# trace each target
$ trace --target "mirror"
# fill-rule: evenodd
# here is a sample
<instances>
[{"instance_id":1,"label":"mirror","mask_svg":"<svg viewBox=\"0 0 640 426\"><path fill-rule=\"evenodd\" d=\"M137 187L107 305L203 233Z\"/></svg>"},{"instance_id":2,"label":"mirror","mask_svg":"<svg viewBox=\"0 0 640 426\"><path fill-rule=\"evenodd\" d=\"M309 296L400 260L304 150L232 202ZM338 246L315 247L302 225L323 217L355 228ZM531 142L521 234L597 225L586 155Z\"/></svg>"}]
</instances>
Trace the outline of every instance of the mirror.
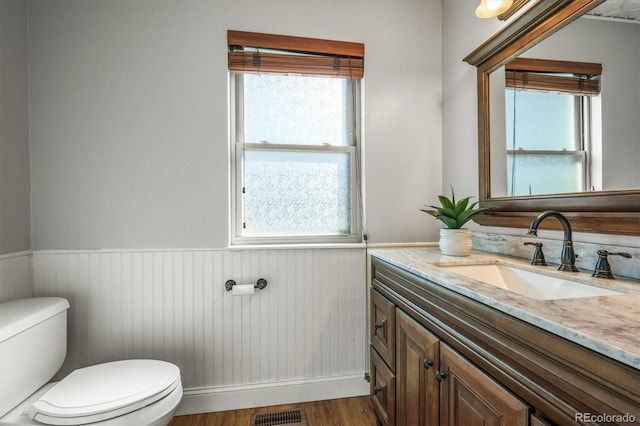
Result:
<instances>
[{"instance_id":1,"label":"mirror","mask_svg":"<svg viewBox=\"0 0 640 426\"><path fill-rule=\"evenodd\" d=\"M478 112L480 205L491 208L490 212L475 221L484 225L520 227L528 227L532 217L541 211L549 209L557 210L569 217L576 231L640 235L640 94L640 23L617 23L611 20L580 17L586 12L600 4L603 0L552 0L537 3L468 56L465 61L478 68ZM548 102L555 94L505 88L508 65L515 57L541 59L574 63L602 64L599 88L600 93L594 96L554 96L569 99L572 110L561 130L571 129L571 135L586 135L578 138L572 136L571 147L544 148L543 156L527 147L527 140L537 139L534 133L558 117L557 112L545 118L539 114L552 110L550 106L540 107L539 101ZM547 164L567 163L573 177L544 181L552 172L530 166L540 162ZM557 126L549 133L557 136L561 131ZM555 184L562 179L564 186ZM575 120L581 110L580 120Z\"/></svg>"},{"instance_id":2,"label":"mirror","mask_svg":"<svg viewBox=\"0 0 640 426\"><path fill-rule=\"evenodd\" d=\"M595 81L599 88L596 94L588 95L576 89L573 93L537 90L535 77L548 76L560 80L569 74L505 71L513 61L490 74L490 93L491 189L494 196L507 196L629 189L640 188L640 70L640 22L597 18L587 13L517 57L549 60L547 71L555 64L564 64L568 70L573 64L577 75L581 63L599 64L604 71L591 81L588 74L584 74L583 82ZM505 86L505 77L517 73L528 80L518 79L515 89Z\"/></svg>"}]
</instances>

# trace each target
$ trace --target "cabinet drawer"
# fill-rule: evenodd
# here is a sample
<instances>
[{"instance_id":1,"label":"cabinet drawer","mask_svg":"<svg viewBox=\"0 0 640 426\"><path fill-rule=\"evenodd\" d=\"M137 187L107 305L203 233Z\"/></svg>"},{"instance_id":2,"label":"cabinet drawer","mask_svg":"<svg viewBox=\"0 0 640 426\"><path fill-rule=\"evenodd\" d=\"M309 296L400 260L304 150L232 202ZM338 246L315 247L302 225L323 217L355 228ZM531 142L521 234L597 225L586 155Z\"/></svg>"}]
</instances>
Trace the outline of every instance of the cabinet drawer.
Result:
<instances>
[{"instance_id":1,"label":"cabinet drawer","mask_svg":"<svg viewBox=\"0 0 640 426\"><path fill-rule=\"evenodd\" d=\"M373 407L381 424L386 426L395 425L395 405L396 401L395 376L373 347L371 347L371 370L370 393Z\"/></svg>"},{"instance_id":2,"label":"cabinet drawer","mask_svg":"<svg viewBox=\"0 0 640 426\"><path fill-rule=\"evenodd\" d=\"M371 294L371 317L370 331L371 343L381 357L393 371L395 369L395 334L396 330L395 319L395 305L378 292L372 289Z\"/></svg>"}]
</instances>

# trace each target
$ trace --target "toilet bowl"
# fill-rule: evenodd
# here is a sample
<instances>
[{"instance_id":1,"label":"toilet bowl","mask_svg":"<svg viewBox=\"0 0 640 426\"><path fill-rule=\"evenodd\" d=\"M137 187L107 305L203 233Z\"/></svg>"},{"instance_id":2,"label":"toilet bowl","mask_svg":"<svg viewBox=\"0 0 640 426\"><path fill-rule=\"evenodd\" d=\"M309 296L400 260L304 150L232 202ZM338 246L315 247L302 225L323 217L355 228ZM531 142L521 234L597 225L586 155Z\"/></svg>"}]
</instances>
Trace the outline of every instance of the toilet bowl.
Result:
<instances>
[{"instance_id":1,"label":"toilet bowl","mask_svg":"<svg viewBox=\"0 0 640 426\"><path fill-rule=\"evenodd\" d=\"M65 298L33 298L0 303L0 409L0 425L85 425L164 426L169 423L182 397L182 385L178 367L165 361L144 359L114 361L78 369L57 383L47 383L62 365L66 351L66 311L70 307Z\"/></svg>"}]
</instances>

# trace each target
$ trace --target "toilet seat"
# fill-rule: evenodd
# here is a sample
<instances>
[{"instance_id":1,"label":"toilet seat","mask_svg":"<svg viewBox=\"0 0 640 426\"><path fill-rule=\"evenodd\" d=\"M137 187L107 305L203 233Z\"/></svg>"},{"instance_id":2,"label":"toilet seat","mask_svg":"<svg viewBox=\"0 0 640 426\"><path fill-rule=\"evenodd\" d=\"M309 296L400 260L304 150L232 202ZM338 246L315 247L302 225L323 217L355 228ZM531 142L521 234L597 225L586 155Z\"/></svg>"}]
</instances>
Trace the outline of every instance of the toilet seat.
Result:
<instances>
[{"instance_id":1,"label":"toilet seat","mask_svg":"<svg viewBox=\"0 0 640 426\"><path fill-rule=\"evenodd\" d=\"M127 414L154 403L164 398L180 386L180 372L176 366L167 362L156 360L123 360L96 365L76 370L52 388L32 405L31 417L38 422L53 425L77 425L98 422Z\"/></svg>"}]
</instances>

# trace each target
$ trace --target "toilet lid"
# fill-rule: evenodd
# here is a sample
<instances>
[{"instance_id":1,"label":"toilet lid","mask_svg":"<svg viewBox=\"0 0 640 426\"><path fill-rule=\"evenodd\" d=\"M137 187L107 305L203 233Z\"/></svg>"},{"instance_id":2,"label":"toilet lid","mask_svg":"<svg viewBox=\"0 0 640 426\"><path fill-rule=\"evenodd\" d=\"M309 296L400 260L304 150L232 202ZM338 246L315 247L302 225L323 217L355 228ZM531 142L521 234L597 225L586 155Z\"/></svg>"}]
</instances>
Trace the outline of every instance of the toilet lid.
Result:
<instances>
[{"instance_id":1,"label":"toilet lid","mask_svg":"<svg viewBox=\"0 0 640 426\"><path fill-rule=\"evenodd\" d=\"M167 362L155 360L125 360L106 363L75 370L34 403L32 417L37 421L48 424L71 425L101 421L126 414L151 404L163 398L176 388L180 382L180 372L177 366Z\"/></svg>"}]
</instances>

